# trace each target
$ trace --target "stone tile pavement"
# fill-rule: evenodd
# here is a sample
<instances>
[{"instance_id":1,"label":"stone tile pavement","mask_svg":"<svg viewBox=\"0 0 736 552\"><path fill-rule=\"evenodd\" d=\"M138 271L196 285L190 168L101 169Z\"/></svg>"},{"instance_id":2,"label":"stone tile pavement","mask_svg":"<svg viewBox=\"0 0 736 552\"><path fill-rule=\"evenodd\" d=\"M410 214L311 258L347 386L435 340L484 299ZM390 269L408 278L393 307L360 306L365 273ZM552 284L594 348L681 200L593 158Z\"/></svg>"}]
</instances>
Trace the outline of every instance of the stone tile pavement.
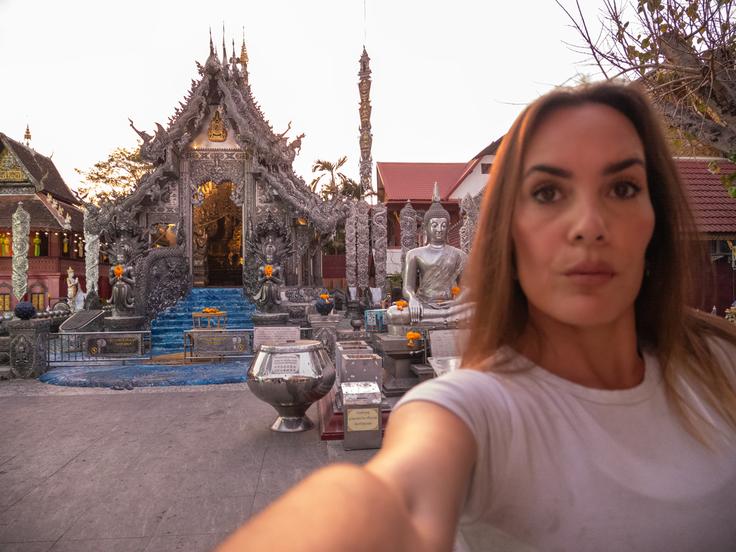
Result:
<instances>
[{"instance_id":1,"label":"stone tile pavement","mask_svg":"<svg viewBox=\"0 0 736 552\"><path fill-rule=\"evenodd\" d=\"M268 429L276 411L253 396L244 384L158 388L136 388L130 391L59 387L32 381L0 381L0 550L4 552L205 552L213 549L225 536L316 468L335 461L365 463L376 451L343 451L341 442L320 442L317 430L293 435L275 434ZM317 422L315 407L308 414Z\"/></svg>"}]
</instances>

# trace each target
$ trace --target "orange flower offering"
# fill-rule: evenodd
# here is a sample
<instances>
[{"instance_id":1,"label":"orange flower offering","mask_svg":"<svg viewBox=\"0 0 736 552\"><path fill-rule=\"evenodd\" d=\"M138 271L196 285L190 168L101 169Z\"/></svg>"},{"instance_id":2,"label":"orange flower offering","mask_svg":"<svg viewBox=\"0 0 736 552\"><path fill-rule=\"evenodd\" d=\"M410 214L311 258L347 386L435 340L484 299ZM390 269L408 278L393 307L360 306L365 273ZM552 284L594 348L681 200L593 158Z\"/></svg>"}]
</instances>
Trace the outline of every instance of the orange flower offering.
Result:
<instances>
[{"instance_id":1,"label":"orange flower offering","mask_svg":"<svg viewBox=\"0 0 736 552\"><path fill-rule=\"evenodd\" d=\"M272 277L273 273L273 266L271 265L265 265L264 269L264 273L266 277Z\"/></svg>"},{"instance_id":2,"label":"orange flower offering","mask_svg":"<svg viewBox=\"0 0 736 552\"><path fill-rule=\"evenodd\" d=\"M408 346L411 347L415 346L415 342L422 337L421 333L414 331L410 331L406 333L407 343Z\"/></svg>"},{"instance_id":3,"label":"orange flower offering","mask_svg":"<svg viewBox=\"0 0 736 552\"><path fill-rule=\"evenodd\" d=\"M120 264L116 264L118 265L115 265L113 270L116 278L121 278L123 274L124 270L124 267Z\"/></svg>"},{"instance_id":4,"label":"orange flower offering","mask_svg":"<svg viewBox=\"0 0 736 552\"><path fill-rule=\"evenodd\" d=\"M453 298L457 297L459 294L461 290L460 291L460 287L456 286L451 287L451 291Z\"/></svg>"},{"instance_id":5,"label":"orange flower offering","mask_svg":"<svg viewBox=\"0 0 736 552\"><path fill-rule=\"evenodd\" d=\"M210 307L206 307L202 309L202 312L206 314L218 314L221 312L218 308Z\"/></svg>"},{"instance_id":6,"label":"orange flower offering","mask_svg":"<svg viewBox=\"0 0 736 552\"><path fill-rule=\"evenodd\" d=\"M408 302L404 300L399 300L393 303L400 311L402 311L408 306Z\"/></svg>"},{"instance_id":7,"label":"orange flower offering","mask_svg":"<svg viewBox=\"0 0 736 552\"><path fill-rule=\"evenodd\" d=\"M325 293L321 294L318 296L325 301L328 301L330 297L329 298L329 294Z\"/></svg>"}]
</instances>

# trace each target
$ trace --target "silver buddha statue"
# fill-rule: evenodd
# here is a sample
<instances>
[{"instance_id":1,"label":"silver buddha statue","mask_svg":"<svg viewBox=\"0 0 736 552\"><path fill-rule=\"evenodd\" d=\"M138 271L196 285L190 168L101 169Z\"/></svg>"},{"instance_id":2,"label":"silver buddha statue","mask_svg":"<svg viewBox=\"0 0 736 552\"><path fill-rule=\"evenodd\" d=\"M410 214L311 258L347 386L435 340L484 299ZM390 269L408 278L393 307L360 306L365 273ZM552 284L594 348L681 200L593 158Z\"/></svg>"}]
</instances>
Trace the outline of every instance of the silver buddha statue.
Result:
<instances>
[{"instance_id":1,"label":"silver buddha statue","mask_svg":"<svg viewBox=\"0 0 736 552\"><path fill-rule=\"evenodd\" d=\"M426 235L426 245L409 250L406 255L403 273L403 293L408 303L408 308L401 309L395 305L390 307L385 315L390 334L392 327L400 334L405 326L418 326L439 327L453 325L469 315L470 304L463 301L464 292L453 297L453 287L459 287L459 281L468 256L461 250L448 244L447 237L450 215L441 205L437 183L435 185L432 205L424 215L423 228Z\"/></svg>"}]
</instances>

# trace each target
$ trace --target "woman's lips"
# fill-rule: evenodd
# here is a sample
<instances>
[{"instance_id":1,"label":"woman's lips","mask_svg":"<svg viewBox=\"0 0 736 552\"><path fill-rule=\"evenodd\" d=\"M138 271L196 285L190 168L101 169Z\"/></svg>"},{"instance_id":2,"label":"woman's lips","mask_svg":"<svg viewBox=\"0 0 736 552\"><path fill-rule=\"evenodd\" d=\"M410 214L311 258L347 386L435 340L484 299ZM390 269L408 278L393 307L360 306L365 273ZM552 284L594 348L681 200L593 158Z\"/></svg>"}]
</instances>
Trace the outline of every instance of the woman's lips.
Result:
<instances>
[{"instance_id":1,"label":"woman's lips","mask_svg":"<svg viewBox=\"0 0 736 552\"><path fill-rule=\"evenodd\" d=\"M609 264L602 262L586 262L575 265L563 273L571 281L577 284L584 285L594 285L607 283L615 276L615 272Z\"/></svg>"}]
</instances>

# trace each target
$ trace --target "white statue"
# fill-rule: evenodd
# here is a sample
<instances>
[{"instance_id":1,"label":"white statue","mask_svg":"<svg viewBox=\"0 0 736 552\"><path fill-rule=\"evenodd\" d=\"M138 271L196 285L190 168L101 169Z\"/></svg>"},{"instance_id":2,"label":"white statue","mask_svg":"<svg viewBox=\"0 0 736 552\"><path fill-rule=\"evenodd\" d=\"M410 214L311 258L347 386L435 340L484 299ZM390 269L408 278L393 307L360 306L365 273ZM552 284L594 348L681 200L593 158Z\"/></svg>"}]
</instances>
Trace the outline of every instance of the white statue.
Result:
<instances>
[{"instance_id":1,"label":"white statue","mask_svg":"<svg viewBox=\"0 0 736 552\"><path fill-rule=\"evenodd\" d=\"M78 279L72 267L70 266L67 271L67 302L71 311L74 312L84 309L84 300L86 293L81 292Z\"/></svg>"}]
</instances>

